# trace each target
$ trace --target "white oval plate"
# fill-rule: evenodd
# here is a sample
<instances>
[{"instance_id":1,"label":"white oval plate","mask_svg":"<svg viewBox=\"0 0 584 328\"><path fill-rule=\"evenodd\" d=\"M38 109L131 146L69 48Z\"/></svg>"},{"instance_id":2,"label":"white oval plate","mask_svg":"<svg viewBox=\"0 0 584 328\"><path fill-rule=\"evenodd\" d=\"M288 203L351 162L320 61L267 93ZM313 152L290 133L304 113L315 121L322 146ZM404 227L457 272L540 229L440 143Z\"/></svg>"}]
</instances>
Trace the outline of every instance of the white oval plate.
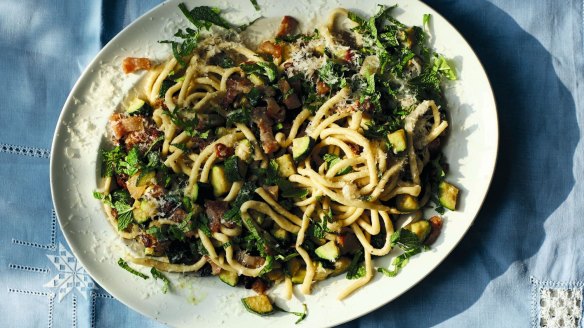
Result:
<instances>
[{"instance_id":1,"label":"white oval plate","mask_svg":"<svg viewBox=\"0 0 584 328\"><path fill-rule=\"evenodd\" d=\"M117 259L126 255L131 250L120 239L107 221L99 201L92 198L92 192L98 188L99 174L97 167L99 149L102 144L108 118L120 103L124 95L140 78L141 74L124 75L120 68L122 59L128 56L148 57L161 60L170 56L169 46L156 41L170 39L175 30L189 26L177 6L180 1L171 1L155 8L131 24L101 50L76 83L62 110L53 140L51 160L51 183L53 200L62 230L73 252L96 282L119 300L140 313L172 326L251 325L258 326L293 326L296 318L283 312L263 318L246 312L238 299L253 293L242 288L232 288L213 278L199 278L176 274L169 275L173 282L173 291L164 295L160 290L160 281L143 280L121 270L116 263ZM471 225L486 195L492 176L497 155L498 132L495 102L486 74L473 51L457 31L437 13L421 2L409 0L396 0L385 4L399 4L396 17L408 25L421 25L423 14L432 13L430 28L434 49L455 61L459 80L447 86L446 95L450 110L451 134L445 151L451 170L448 179L461 187L460 210L446 213L443 232L431 250L415 257L397 277L390 278L377 274L372 282L344 301L337 301L338 293L351 282L341 277L317 284L311 296L297 296L301 299L286 305L277 299L278 304L299 311L301 302L308 304L309 314L302 326L333 326L361 316L393 300L424 278L451 252ZM255 28L270 35L283 15L292 15L303 22L303 28L312 30L317 22L322 22L330 10L340 6L368 15L375 12L378 1L347 0L332 2L303 0L266 4L270 1L260 1L261 15L272 19L260 20ZM236 24L248 22L259 15L248 0L234 1L186 1L189 8L205 4L222 8L227 19ZM376 260L376 266L388 267L390 258Z\"/></svg>"}]
</instances>

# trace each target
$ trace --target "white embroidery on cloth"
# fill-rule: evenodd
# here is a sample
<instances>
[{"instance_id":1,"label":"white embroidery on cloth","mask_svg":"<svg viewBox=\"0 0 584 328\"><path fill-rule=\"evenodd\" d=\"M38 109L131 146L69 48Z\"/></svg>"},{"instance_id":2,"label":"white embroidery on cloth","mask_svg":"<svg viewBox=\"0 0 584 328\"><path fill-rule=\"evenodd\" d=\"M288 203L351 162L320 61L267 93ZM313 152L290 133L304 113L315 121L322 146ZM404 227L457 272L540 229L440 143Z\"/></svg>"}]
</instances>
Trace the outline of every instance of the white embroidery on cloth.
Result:
<instances>
[{"instance_id":1,"label":"white embroidery on cloth","mask_svg":"<svg viewBox=\"0 0 584 328\"><path fill-rule=\"evenodd\" d=\"M61 244L59 244L58 253L55 255L47 254L47 256L56 268L58 273L55 277L44 285L43 287L56 288L58 292L58 298L59 302L75 288L86 300L89 293L95 286L91 278L82 266L72 254L68 252L66 248Z\"/></svg>"},{"instance_id":2,"label":"white embroidery on cloth","mask_svg":"<svg viewBox=\"0 0 584 328\"><path fill-rule=\"evenodd\" d=\"M560 327L571 328L577 328L582 327L584 286L584 282L578 281L567 282L553 281L540 281L531 276L532 292L531 327L552 328Z\"/></svg>"},{"instance_id":3,"label":"white embroidery on cloth","mask_svg":"<svg viewBox=\"0 0 584 328\"><path fill-rule=\"evenodd\" d=\"M0 143L0 153L7 153L24 156L28 156L49 159L50 157L50 150L48 149L35 147L21 146L8 144Z\"/></svg>"},{"instance_id":4,"label":"white embroidery on cloth","mask_svg":"<svg viewBox=\"0 0 584 328\"><path fill-rule=\"evenodd\" d=\"M568 289L540 288L540 327L570 327L578 328L581 320L582 312L582 289Z\"/></svg>"}]
</instances>

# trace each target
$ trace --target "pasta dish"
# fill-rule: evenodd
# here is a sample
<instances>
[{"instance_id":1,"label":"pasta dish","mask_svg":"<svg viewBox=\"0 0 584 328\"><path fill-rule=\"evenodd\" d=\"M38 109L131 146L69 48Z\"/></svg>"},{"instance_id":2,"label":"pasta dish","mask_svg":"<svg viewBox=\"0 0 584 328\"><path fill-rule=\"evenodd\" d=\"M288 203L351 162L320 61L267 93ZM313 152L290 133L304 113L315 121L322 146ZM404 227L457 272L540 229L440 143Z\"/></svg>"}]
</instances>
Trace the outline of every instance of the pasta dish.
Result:
<instances>
[{"instance_id":1,"label":"pasta dish","mask_svg":"<svg viewBox=\"0 0 584 328\"><path fill-rule=\"evenodd\" d=\"M455 209L459 190L444 179L448 169L441 150L448 132L448 113L441 86L445 80L457 78L448 61L427 46L429 16L423 16L423 27L404 25L392 16L393 7L380 6L378 12L367 19L343 8L334 10L322 25L302 34L295 18L285 16L273 38L248 47L239 38L246 26L235 26L223 19L218 9L204 6L189 9L182 3L179 8L192 25L176 33L173 40L161 41L169 44L174 55L164 63L130 56L122 62L125 73L147 70L135 96L128 98L110 119L111 147L101 150L103 187L94 195L104 203L108 217L121 237L141 244L142 255L121 260L119 265L142 276L125 262L152 268L152 276L168 281L161 272L191 273L202 276L216 276L229 285L253 289L258 295L242 299L247 309L262 316L276 309L266 294L274 284L284 284L288 300L296 284L301 293L310 294L314 283L343 274L352 282L337 294L341 300L369 282L376 273L394 277L411 257L427 249L439 237L443 222L441 212ZM375 268L372 258L388 255L395 257L389 268Z\"/></svg>"}]
</instances>

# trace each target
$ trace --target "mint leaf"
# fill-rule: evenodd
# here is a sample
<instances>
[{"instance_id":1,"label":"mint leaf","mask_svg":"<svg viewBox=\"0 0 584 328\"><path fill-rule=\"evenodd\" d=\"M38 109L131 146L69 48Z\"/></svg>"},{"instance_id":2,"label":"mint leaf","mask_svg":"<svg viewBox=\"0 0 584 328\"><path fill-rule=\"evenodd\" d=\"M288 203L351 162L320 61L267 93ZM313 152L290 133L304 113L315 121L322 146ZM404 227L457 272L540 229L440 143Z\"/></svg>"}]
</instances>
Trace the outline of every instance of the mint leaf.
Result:
<instances>
[{"instance_id":1,"label":"mint leaf","mask_svg":"<svg viewBox=\"0 0 584 328\"><path fill-rule=\"evenodd\" d=\"M327 170L329 170L339 162L341 161L340 157L336 155L327 153L323 156L323 160L327 163ZM353 170L351 166L347 166L337 172L336 176L339 176L352 172Z\"/></svg>"},{"instance_id":2,"label":"mint leaf","mask_svg":"<svg viewBox=\"0 0 584 328\"><path fill-rule=\"evenodd\" d=\"M187 19L192 23L199 29L204 28L208 30L212 25L216 25L227 29L231 29L231 24L224 19L219 15L221 11L219 8L206 6L201 6L193 8L189 11L186 7L184 3L179 4L179 8Z\"/></svg>"},{"instance_id":3,"label":"mint leaf","mask_svg":"<svg viewBox=\"0 0 584 328\"><path fill-rule=\"evenodd\" d=\"M248 75L252 74L263 75L267 77L270 82L273 82L276 78L278 73L277 68L272 62L259 62L255 63L244 63L240 65L240 68Z\"/></svg>"},{"instance_id":4,"label":"mint leaf","mask_svg":"<svg viewBox=\"0 0 584 328\"><path fill-rule=\"evenodd\" d=\"M170 280L159 271L156 268L152 267L150 271L151 274L154 279L157 280L159 279L163 281L162 291L165 295L167 293L170 288Z\"/></svg>"},{"instance_id":5,"label":"mint leaf","mask_svg":"<svg viewBox=\"0 0 584 328\"><path fill-rule=\"evenodd\" d=\"M150 278L146 275L130 267L126 261L121 258L119 258L117 263L118 263L119 266L129 272L141 278L145 279L149 279Z\"/></svg>"},{"instance_id":6,"label":"mint leaf","mask_svg":"<svg viewBox=\"0 0 584 328\"><path fill-rule=\"evenodd\" d=\"M365 276L366 272L365 266L362 264L364 260L364 255L363 250L358 250L355 254L348 268L346 278L349 279L357 279L362 277Z\"/></svg>"},{"instance_id":7,"label":"mint leaf","mask_svg":"<svg viewBox=\"0 0 584 328\"><path fill-rule=\"evenodd\" d=\"M116 172L119 162L124 158L125 154L121 146L117 146L111 150L107 151L102 149L101 151L101 171L102 177L109 177L113 176Z\"/></svg>"}]
</instances>

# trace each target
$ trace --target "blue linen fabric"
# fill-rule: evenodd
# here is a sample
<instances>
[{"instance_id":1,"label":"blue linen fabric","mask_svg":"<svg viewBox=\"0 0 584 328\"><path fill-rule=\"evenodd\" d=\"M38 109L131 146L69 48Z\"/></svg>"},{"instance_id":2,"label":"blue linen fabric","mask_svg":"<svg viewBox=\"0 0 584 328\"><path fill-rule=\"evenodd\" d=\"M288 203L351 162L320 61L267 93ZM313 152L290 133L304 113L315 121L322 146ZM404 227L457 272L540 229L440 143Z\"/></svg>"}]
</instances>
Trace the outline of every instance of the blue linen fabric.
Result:
<instances>
[{"instance_id":1,"label":"blue linen fabric","mask_svg":"<svg viewBox=\"0 0 584 328\"><path fill-rule=\"evenodd\" d=\"M584 283L584 225L584 154L582 142L584 123L583 56L584 0L542 0L522 1L500 0L427 0L428 4L449 20L469 42L484 65L493 87L497 101L500 129L499 159L490 192L476 221L460 244L444 262L422 282L394 301L368 315L345 324L344 327L421 327L434 326L457 327L540 327L540 290L547 288L570 289L581 294ZM157 327L161 325L125 307L95 284L71 254L58 226L51 201L48 175L51 139L60 110L72 86L84 68L103 45L129 23L160 2L153 0L56 1L4 0L0 2L0 93L2 100L0 115L0 179L3 183L0 201L0 327ZM581 297L578 318L582 318Z\"/></svg>"}]
</instances>

